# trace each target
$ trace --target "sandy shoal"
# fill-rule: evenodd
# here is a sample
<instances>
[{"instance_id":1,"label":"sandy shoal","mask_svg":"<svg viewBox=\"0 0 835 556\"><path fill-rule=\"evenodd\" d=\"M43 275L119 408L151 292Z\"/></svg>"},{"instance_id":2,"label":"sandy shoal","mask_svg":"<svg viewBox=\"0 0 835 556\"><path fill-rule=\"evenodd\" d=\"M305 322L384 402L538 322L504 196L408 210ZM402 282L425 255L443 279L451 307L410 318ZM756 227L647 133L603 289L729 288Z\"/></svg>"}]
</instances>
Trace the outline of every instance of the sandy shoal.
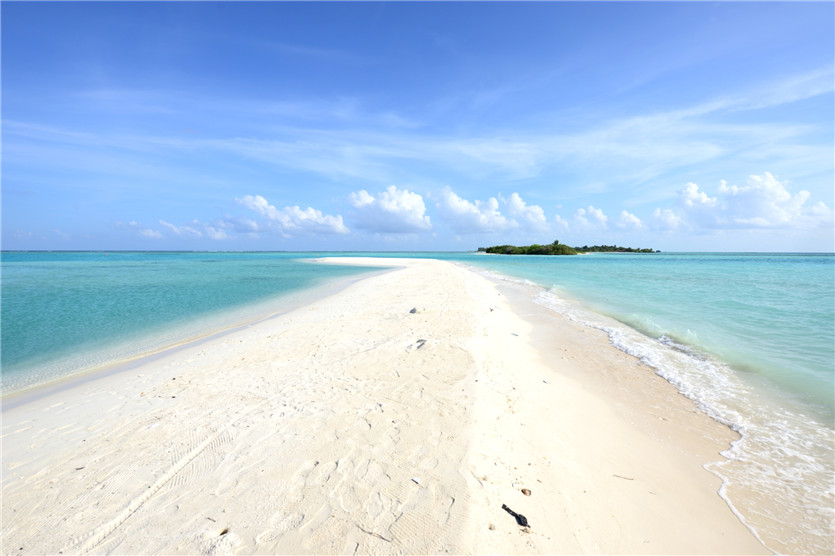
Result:
<instances>
[{"instance_id":1,"label":"sandy shoal","mask_svg":"<svg viewBox=\"0 0 835 556\"><path fill-rule=\"evenodd\" d=\"M4 409L2 433L2 550L3 554L70 553L547 553L762 553L766 552L717 495L720 481L704 469L736 436L709 418L638 361L610 346L604 333L572 323L534 304L523 286L495 282L453 263L430 260L385 260L399 268L358 281L338 293L278 317L134 366L123 372L71 386ZM530 528L520 527L502 504L527 518ZM381 262L351 258L350 264Z\"/></svg>"}]
</instances>

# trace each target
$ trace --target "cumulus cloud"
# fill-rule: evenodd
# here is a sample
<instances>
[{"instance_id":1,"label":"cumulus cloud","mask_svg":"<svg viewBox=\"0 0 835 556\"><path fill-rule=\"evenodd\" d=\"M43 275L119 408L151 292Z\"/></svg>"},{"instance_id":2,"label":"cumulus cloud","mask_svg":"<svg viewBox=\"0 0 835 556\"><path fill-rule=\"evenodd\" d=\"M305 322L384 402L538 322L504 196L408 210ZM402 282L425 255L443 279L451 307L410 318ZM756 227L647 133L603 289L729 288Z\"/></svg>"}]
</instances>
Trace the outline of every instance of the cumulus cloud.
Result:
<instances>
[{"instance_id":1,"label":"cumulus cloud","mask_svg":"<svg viewBox=\"0 0 835 556\"><path fill-rule=\"evenodd\" d=\"M392 184L383 192L373 195L364 190L350 193L350 201L355 210L355 216L358 228L381 233L412 233L430 231L432 227L430 217L426 214L426 207L422 196L406 189L400 190Z\"/></svg>"},{"instance_id":2,"label":"cumulus cloud","mask_svg":"<svg viewBox=\"0 0 835 556\"><path fill-rule=\"evenodd\" d=\"M711 198L705 193L699 190L699 186L692 182L687 184L680 192L680 201L682 205L692 209L696 209L704 207L711 208L716 206L717 202L717 198Z\"/></svg>"},{"instance_id":3,"label":"cumulus cloud","mask_svg":"<svg viewBox=\"0 0 835 556\"><path fill-rule=\"evenodd\" d=\"M507 206L509 216L518 222L521 222L529 228L542 230L547 229L547 221L542 208L536 205L532 205L528 206L521 198L518 193L514 192L509 199L502 199Z\"/></svg>"},{"instance_id":4,"label":"cumulus cloud","mask_svg":"<svg viewBox=\"0 0 835 556\"><path fill-rule=\"evenodd\" d=\"M656 208L653 213L653 217L655 220L656 227L657 227L663 230L674 230L679 228L682 224L682 220L680 216L670 209L664 209Z\"/></svg>"},{"instance_id":5,"label":"cumulus cloud","mask_svg":"<svg viewBox=\"0 0 835 556\"><path fill-rule=\"evenodd\" d=\"M586 209L579 209L575 215L576 220L583 223L584 227L605 228L607 227L608 218L601 209L597 209L591 205Z\"/></svg>"},{"instance_id":6,"label":"cumulus cloud","mask_svg":"<svg viewBox=\"0 0 835 556\"><path fill-rule=\"evenodd\" d=\"M622 210L619 218L616 223L617 227L624 230L643 230L644 226L640 218L624 210Z\"/></svg>"},{"instance_id":7,"label":"cumulus cloud","mask_svg":"<svg viewBox=\"0 0 835 556\"><path fill-rule=\"evenodd\" d=\"M570 220L564 219L558 215L555 217L555 221L565 230L587 231L602 230L608 229L608 223L609 219L602 210L591 205L587 208L579 208Z\"/></svg>"},{"instance_id":8,"label":"cumulus cloud","mask_svg":"<svg viewBox=\"0 0 835 556\"><path fill-rule=\"evenodd\" d=\"M510 226L509 220L498 211L498 200L492 197L486 201L478 201L470 202L460 197L449 187L445 187L440 194L440 198L436 205L442 218L458 233L470 233L500 231L506 229Z\"/></svg>"},{"instance_id":9,"label":"cumulus cloud","mask_svg":"<svg viewBox=\"0 0 835 556\"><path fill-rule=\"evenodd\" d=\"M745 186L728 186L724 180L720 183L719 192L723 199L725 211L730 219L737 225L757 227L767 227L782 226L805 216L812 216L809 210L803 208L810 195L808 191L802 190L795 195L790 194L783 184L768 172L762 176L753 175L749 177Z\"/></svg>"},{"instance_id":10,"label":"cumulus cloud","mask_svg":"<svg viewBox=\"0 0 835 556\"><path fill-rule=\"evenodd\" d=\"M206 235L212 239L216 240L220 240L227 239L228 236L225 230L211 225L206 225Z\"/></svg>"},{"instance_id":11,"label":"cumulus cloud","mask_svg":"<svg viewBox=\"0 0 835 556\"><path fill-rule=\"evenodd\" d=\"M441 217L458 233L481 233L502 231L513 228L524 228L536 230L547 230L547 220L541 207L534 205L527 205L517 193L513 193L508 199L499 195L499 199L492 197L484 201L479 200L471 201L461 198L449 187L445 187L441 192L436 206ZM505 206L507 217L500 210L500 204Z\"/></svg>"},{"instance_id":12,"label":"cumulus cloud","mask_svg":"<svg viewBox=\"0 0 835 556\"><path fill-rule=\"evenodd\" d=\"M269 222L269 227L285 237L303 235L326 234L347 234L349 230L344 224L341 216L324 215L321 211L309 207L305 209L295 206L278 209L272 205L261 195L248 195L235 199L239 204L264 216Z\"/></svg>"},{"instance_id":13,"label":"cumulus cloud","mask_svg":"<svg viewBox=\"0 0 835 556\"><path fill-rule=\"evenodd\" d=\"M808 228L831 223L834 215L824 203L819 202L810 207L806 205L810 195L808 191L801 190L794 194L790 193L785 182L781 182L774 176L767 172L762 175L750 175L744 186L730 185L722 179L714 197L701 190L697 184L689 183L680 191L675 207L668 209L655 209L654 216L656 224L660 229L674 229L684 227L691 229L748 229L779 228Z\"/></svg>"},{"instance_id":14,"label":"cumulus cloud","mask_svg":"<svg viewBox=\"0 0 835 556\"><path fill-rule=\"evenodd\" d=\"M277 232L287 237L291 236L321 234L346 234L349 230L344 226L341 216L324 215L319 211L312 208L302 209L297 206L289 207L279 210L260 195L248 195L241 198L235 198L236 202L266 218L266 222L259 222L250 218L238 217L226 217L205 223L196 220L180 225L163 220L159 220L160 229L148 228L135 221L114 223L115 228L132 231L141 237L149 239L206 240L206 239L219 241L242 236L256 239L261 232Z\"/></svg>"}]
</instances>

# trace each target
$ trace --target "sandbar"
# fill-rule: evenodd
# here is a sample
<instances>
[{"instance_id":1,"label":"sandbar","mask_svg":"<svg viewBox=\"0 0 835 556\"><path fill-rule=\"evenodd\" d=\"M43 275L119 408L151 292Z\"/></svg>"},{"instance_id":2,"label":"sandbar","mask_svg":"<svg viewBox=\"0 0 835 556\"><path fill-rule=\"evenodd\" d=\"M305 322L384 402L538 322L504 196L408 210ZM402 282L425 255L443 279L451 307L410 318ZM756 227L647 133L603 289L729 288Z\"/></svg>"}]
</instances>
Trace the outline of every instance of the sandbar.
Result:
<instances>
[{"instance_id":1,"label":"sandbar","mask_svg":"<svg viewBox=\"0 0 835 556\"><path fill-rule=\"evenodd\" d=\"M128 370L84 381L4 409L2 428L2 553L7 554L59 553L132 554L448 553L497 554L639 553L644 554L759 554L768 552L717 494L721 481L703 466L719 459L736 434L708 417L640 361L612 347L604 333L570 321L534 303L527 286L496 281L455 263L425 259L384 259L393 269L358 280L340 291L275 317L131 366ZM344 262L380 266L380 259L349 258ZM526 517L526 528L502 506Z\"/></svg>"}]
</instances>

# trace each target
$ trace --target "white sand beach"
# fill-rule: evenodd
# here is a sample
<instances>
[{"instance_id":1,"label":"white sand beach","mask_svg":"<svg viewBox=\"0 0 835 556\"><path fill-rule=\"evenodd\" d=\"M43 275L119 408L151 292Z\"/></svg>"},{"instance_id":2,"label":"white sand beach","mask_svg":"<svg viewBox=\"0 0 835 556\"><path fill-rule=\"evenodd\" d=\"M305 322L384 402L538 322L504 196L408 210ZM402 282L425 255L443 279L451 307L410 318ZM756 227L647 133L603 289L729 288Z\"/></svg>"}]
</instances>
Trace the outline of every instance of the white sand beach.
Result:
<instances>
[{"instance_id":1,"label":"white sand beach","mask_svg":"<svg viewBox=\"0 0 835 556\"><path fill-rule=\"evenodd\" d=\"M717 494L721 482L702 466L718 459L737 435L711 419L643 364L611 346L605 333L569 321L533 303L524 286L493 281L456 264L434 260L390 259L398 268L357 281L337 293L283 315L84 381L76 381L19 403L4 403L2 430L2 553L7 554L204 554L391 553L564 554L568 553L751 554L768 552ZM502 505L526 517L529 527L521 527ZM381 264L379 259L349 259L350 264Z\"/></svg>"}]
</instances>

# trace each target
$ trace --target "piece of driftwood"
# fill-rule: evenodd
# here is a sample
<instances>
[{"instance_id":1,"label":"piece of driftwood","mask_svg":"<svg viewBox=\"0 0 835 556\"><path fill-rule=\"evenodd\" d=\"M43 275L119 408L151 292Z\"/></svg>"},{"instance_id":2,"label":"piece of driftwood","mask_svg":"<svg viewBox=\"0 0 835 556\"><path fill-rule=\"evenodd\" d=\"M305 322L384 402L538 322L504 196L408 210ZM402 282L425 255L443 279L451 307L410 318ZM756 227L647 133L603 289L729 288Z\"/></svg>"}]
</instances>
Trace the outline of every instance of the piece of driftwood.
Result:
<instances>
[{"instance_id":1,"label":"piece of driftwood","mask_svg":"<svg viewBox=\"0 0 835 556\"><path fill-rule=\"evenodd\" d=\"M530 527L526 517L523 515L517 513L512 510L507 506L503 503L502 508L503 509L516 519L517 524L523 527Z\"/></svg>"}]
</instances>

